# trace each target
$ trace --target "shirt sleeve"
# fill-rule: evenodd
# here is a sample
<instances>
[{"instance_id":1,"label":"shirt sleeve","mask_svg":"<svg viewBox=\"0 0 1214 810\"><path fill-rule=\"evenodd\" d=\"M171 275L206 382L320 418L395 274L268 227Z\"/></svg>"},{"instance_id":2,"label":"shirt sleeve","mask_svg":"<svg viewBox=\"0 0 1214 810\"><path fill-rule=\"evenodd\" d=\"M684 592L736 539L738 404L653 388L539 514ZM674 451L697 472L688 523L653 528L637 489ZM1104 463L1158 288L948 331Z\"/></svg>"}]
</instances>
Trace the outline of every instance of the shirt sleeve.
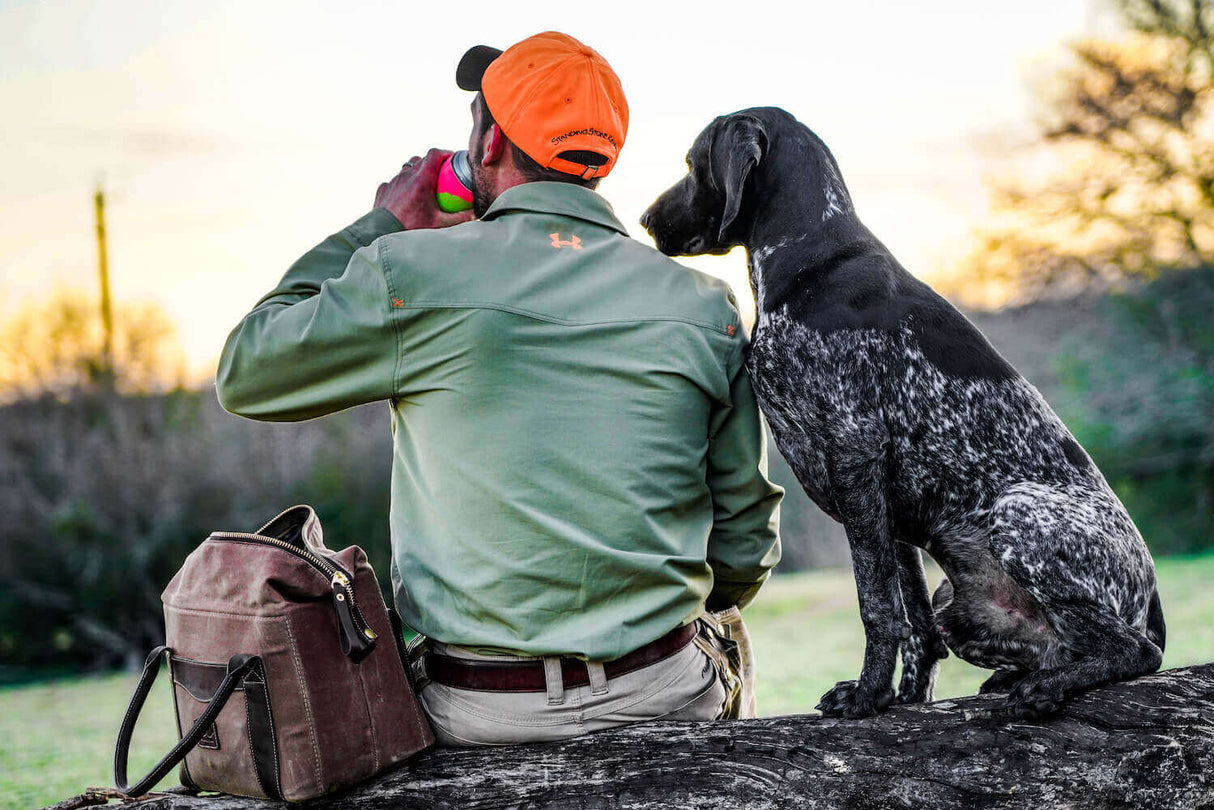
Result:
<instances>
[{"instance_id":1,"label":"shirt sleeve","mask_svg":"<svg viewBox=\"0 0 1214 810\"><path fill-rule=\"evenodd\" d=\"M375 209L347 228L323 241L293 264L276 288L258 302L229 335L219 365L215 382L220 403L229 412L254 419L270 421L294 421L307 419L392 396L397 347L387 283L373 241L382 235L402 229L398 220L386 209Z\"/></svg>"},{"instance_id":2,"label":"shirt sleeve","mask_svg":"<svg viewBox=\"0 0 1214 810\"><path fill-rule=\"evenodd\" d=\"M733 605L743 607L751 602L781 556L778 532L778 511L784 490L768 480L765 431L745 364L739 361L731 379L731 404L719 408L711 417L707 478L714 506L714 525L709 538L707 559L714 575L714 586L706 602L709 610L720 610Z\"/></svg>"}]
</instances>

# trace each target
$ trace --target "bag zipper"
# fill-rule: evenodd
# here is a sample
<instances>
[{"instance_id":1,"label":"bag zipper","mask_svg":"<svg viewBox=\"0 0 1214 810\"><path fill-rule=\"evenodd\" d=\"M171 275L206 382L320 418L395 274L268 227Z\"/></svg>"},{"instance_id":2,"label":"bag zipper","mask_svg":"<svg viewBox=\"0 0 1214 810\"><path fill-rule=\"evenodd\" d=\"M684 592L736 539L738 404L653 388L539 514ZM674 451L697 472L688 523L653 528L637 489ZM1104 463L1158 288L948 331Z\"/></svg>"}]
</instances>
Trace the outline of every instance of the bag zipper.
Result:
<instances>
[{"instance_id":1,"label":"bag zipper","mask_svg":"<svg viewBox=\"0 0 1214 810\"><path fill-rule=\"evenodd\" d=\"M289 542L263 535L235 532L212 532L211 538L266 545L286 551L308 563L326 576L330 583L337 615L342 652L357 662L374 648L377 635L364 619L355 599L351 576L341 568L323 557Z\"/></svg>"}]
</instances>

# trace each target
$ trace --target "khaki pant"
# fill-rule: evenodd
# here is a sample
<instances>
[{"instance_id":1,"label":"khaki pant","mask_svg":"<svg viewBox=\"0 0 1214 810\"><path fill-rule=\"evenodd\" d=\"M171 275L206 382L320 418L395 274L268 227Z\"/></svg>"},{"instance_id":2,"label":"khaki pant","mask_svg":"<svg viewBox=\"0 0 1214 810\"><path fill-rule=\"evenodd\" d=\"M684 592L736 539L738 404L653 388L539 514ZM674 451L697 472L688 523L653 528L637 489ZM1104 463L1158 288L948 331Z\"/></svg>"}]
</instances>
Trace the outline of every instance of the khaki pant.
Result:
<instances>
[{"instance_id":1,"label":"khaki pant","mask_svg":"<svg viewBox=\"0 0 1214 810\"><path fill-rule=\"evenodd\" d=\"M558 682L549 692L490 692L460 689L432 682L423 684L418 697L430 720L439 743L446 746L480 746L561 740L600 730L653 720L705 721L726 717L754 716L753 685L753 662L739 612L735 609L719 614L707 614L699 620L699 632L692 643L661 661L608 680L602 677L602 664L590 663L591 684L566 689ZM430 641L431 650L446 655L474 660L538 660L479 654L463 648Z\"/></svg>"}]
</instances>

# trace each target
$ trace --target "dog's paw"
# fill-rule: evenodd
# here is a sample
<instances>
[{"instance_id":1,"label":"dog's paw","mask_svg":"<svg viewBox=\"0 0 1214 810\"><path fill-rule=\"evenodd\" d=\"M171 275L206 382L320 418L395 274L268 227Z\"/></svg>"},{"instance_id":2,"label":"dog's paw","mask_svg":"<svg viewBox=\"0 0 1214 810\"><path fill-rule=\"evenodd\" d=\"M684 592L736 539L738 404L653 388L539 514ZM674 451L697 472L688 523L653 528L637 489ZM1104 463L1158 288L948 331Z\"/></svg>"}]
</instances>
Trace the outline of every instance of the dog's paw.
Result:
<instances>
[{"instance_id":1,"label":"dog's paw","mask_svg":"<svg viewBox=\"0 0 1214 810\"><path fill-rule=\"evenodd\" d=\"M894 699L894 692L891 686L887 685L883 689L877 690L866 689L861 686L859 681L843 681L838 683L823 696L815 708L826 716L839 716L849 719L853 719L871 716L889 707Z\"/></svg>"},{"instance_id":2,"label":"dog's paw","mask_svg":"<svg viewBox=\"0 0 1214 810\"><path fill-rule=\"evenodd\" d=\"M922 687L916 686L911 688L900 687L894 698L893 703L897 705L904 705L928 702L932 702L934 691L929 687Z\"/></svg>"},{"instance_id":3,"label":"dog's paw","mask_svg":"<svg viewBox=\"0 0 1214 810\"><path fill-rule=\"evenodd\" d=\"M1057 712L1065 700L1066 696L1061 684L1047 672L1037 671L1026 675L1010 687L1005 706L1015 717L1023 719L1038 719Z\"/></svg>"},{"instance_id":4,"label":"dog's paw","mask_svg":"<svg viewBox=\"0 0 1214 810\"><path fill-rule=\"evenodd\" d=\"M1021 670L1003 669L998 669L979 687L978 694L1006 694L1029 673Z\"/></svg>"}]
</instances>

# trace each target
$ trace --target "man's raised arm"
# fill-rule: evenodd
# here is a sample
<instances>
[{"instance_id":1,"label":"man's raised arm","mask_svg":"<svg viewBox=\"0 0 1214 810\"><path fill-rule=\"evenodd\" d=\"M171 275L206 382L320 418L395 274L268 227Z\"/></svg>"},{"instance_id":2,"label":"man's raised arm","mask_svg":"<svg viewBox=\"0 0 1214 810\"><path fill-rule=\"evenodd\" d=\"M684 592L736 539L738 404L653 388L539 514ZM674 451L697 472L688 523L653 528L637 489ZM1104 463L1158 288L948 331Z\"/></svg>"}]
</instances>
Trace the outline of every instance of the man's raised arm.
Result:
<instances>
[{"instance_id":1,"label":"man's raised arm","mask_svg":"<svg viewBox=\"0 0 1214 810\"><path fill-rule=\"evenodd\" d=\"M403 229L443 227L471 219L471 213L447 214L436 208L434 190L439 166L448 153L432 149L425 159L413 158L393 180L381 185L376 196L376 208L339 233L332 235L295 262L274 290L259 301L230 334L223 350L215 382L221 406L232 413L266 421L291 421L312 418L367 402L393 397L397 359L397 339L391 317L391 294L373 243L378 237Z\"/></svg>"}]
</instances>

